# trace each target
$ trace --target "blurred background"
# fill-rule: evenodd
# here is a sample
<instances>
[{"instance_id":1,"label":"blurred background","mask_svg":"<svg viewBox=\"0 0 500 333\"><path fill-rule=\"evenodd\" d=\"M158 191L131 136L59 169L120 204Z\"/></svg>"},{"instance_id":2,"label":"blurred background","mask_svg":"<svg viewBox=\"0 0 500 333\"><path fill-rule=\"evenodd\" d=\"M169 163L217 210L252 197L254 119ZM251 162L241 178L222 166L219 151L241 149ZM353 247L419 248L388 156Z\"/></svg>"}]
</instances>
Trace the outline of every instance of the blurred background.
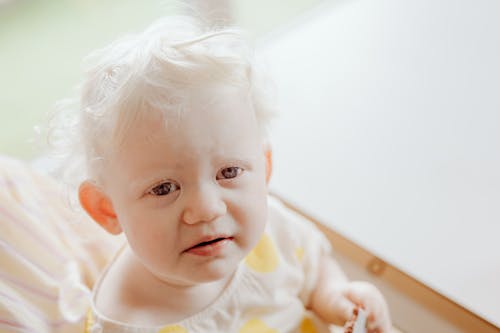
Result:
<instances>
[{"instance_id":1,"label":"blurred background","mask_svg":"<svg viewBox=\"0 0 500 333\"><path fill-rule=\"evenodd\" d=\"M24 159L30 159L38 155L39 146L32 141L39 140L34 133L34 126L44 123L48 113L54 110L55 104L58 100L71 96L81 77L82 71L82 58L93 50L104 46L109 42L126 33L139 32L150 24L152 20L180 10L175 8L179 1L95 0L0 0L0 153ZM256 0L250 1L236 0L231 2L234 20L257 39L299 16L321 1L317 0Z\"/></svg>"}]
</instances>

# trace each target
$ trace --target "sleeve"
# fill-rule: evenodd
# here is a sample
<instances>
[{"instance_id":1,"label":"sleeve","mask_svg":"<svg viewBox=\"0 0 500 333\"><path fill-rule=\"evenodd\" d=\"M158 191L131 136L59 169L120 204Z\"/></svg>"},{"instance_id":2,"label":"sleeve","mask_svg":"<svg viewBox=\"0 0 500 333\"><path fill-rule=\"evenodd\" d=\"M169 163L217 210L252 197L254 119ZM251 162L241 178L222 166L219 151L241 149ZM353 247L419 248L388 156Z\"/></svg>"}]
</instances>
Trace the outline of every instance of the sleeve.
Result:
<instances>
[{"instance_id":1,"label":"sleeve","mask_svg":"<svg viewBox=\"0 0 500 333\"><path fill-rule=\"evenodd\" d=\"M298 267L302 276L302 283L299 296L303 304L308 304L313 290L314 290L319 274L319 268L320 258L324 255L332 255L332 248L330 242L320 230L310 221L301 215L287 207L275 197L269 197L269 212L270 216L269 220L274 224L280 236L280 249L289 255L288 262L296 262L295 266Z\"/></svg>"}]
</instances>

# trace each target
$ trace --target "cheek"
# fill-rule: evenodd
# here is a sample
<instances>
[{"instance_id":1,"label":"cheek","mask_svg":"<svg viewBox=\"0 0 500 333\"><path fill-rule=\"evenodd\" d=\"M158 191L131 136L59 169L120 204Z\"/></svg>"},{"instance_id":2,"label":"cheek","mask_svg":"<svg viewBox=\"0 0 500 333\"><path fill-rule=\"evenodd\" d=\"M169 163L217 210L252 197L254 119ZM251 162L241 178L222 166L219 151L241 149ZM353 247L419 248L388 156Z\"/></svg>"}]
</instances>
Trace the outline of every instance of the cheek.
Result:
<instances>
[{"instance_id":1,"label":"cheek","mask_svg":"<svg viewBox=\"0 0 500 333\"><path fill-rule=\"evenodd\" d=\"M254 204L250 207L248 212L245 217L245 223L242 227L245 234L246 240L246 245L248 246L248 250L250 250L255 247L255 246L261 237L264 231L267 220L267 201L261 200L258 202L254 201Z\"/></svg>"},{"instance_id":2,"label":"cheek","mask_svg":"<svg viewBox=\"0 0 500 333\"><path fill-rule=\"evenodd\" d=\"M128 242L133 250L139 257L144 258L148 261L165 253L171 253L176 243L176 238L175 224L167 218L165 218L166 214L161 214L160 211L155 211L129 210L126 215L127 216L122 225L127 238Z\"/></svg>"},{"instance_id":3,"label":"cheek","mask_svg":"<svg viewBox=\"0 0 500 333\"><path fill-rule=\"evenodd\" d=\"M242 245L250 249L254 247L260 238L265 226L267 219L267 194L265 186L254 186L251 191L245 191L245 193L238 198L237 208L232 213L234 218L240 226L243 237L242 241Z\"/></svg>"}]
</instances>

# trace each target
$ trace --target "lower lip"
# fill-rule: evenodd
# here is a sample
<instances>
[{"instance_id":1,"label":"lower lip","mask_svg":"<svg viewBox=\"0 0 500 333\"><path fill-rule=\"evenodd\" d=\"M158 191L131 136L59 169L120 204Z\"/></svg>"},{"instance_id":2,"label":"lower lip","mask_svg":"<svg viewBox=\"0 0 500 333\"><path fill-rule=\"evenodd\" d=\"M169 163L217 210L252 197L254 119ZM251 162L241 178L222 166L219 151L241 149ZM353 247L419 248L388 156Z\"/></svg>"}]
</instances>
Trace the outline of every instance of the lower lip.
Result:
<instances>
[{"instance_id":1,"label":"lower lip","mask_svg":"<svg viewBox=\"0 0 500 333\"><path fill-rule=\"evenodd\" d=\"M232 238L227 238L217 242L199 247L192 248L186 251L188 253L201 256L215 256L220 254L224 249L232 240Z\"/></svg>"}]
</instances>

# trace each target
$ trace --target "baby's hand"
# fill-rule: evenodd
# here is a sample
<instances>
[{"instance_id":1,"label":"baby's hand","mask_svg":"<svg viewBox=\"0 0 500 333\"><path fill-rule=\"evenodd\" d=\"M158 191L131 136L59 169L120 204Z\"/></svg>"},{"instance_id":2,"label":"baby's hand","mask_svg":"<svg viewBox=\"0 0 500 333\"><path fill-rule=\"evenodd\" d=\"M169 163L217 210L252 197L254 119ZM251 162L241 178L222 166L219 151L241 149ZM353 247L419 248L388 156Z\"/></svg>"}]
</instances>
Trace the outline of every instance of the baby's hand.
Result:
<instances>
[{"instance_id":1,"label":"baby's hand","mask_svg":"<svg viewBox=\"0 0 500 333\"><path fill-rule=\"evenodd\" d=\"M350 319L355 308L359 306L364 309L368 317L367 323L368 333L387 333L391 332L391 322L387 305L382 295L376 287L369 283L365 282L358 282L347 282L340 288L333 305L336 310L340 313L342 317L347 317L346 320Z\"/></svg>"},{"instance_id":2,"label":"baby's hand","mask_svg":"<svg viewBox=\"0 0 500 333\"><path fill-rule=\"evenodd\" d=\"M343 282L330 285L325 289L319 288L315 293L313 304L313 310L328 323L342 325L351 319L355 308L363 308L367 316L367 333L390 333L392 327L389 314L388 307L382 295L376 287L369 283L365 282L355 282L341 281Z\"/></svg>"},{"instance_id":3,"label":"baby's hand","mask_svg":"<svg viewBox=\"0 0 500 333\"><path fill-rule=\"evenodd\" d=\"M391 332L391 323L388 308L383 296L375 286L366 282L349 282L338 264L330 257L324 256L321 261L320 275L308 306L320 317L327 322L332 324L343 325L351 319L354 309L358 307L363 308L367 316L367 327L369 333L387 333Z\"/></svg>"}]
</instances>

